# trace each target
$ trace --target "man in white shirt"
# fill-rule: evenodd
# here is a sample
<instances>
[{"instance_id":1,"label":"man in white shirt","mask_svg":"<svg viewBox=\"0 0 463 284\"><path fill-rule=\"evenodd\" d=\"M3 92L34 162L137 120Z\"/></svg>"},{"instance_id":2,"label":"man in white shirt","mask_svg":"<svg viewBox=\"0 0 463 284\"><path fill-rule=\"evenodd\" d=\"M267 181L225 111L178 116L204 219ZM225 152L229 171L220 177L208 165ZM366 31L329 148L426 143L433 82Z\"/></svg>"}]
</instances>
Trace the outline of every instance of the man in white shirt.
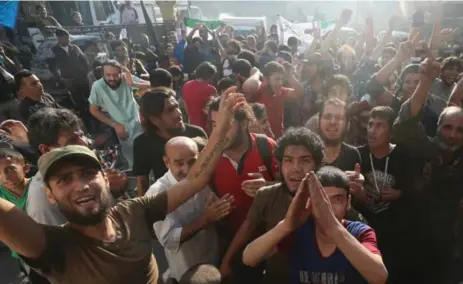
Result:
<instances>
[{"instance_id":1,"label":"man in white shirt","mask_svg":"<svg viewBox=\"0 0 463 284\"><path fill-rule=\"evenodd\" d=\"M206 187L175 210L166 216L166 220L157 222L153 226L157 237L164 249L170 269L170 277L180 282L187 281L181 277L188 271L199 265L204 264L218 265L219 258L218 241L214 223L229 214L232 209L233 196L227 195L219 199ZM198 144L193 140L187 137L179 136L169 140L165 147L164 161L169 171L148 189L146 195L154 195L166 191L175 184L185 178L198 156Z\"/></svg>"}]
</instances>

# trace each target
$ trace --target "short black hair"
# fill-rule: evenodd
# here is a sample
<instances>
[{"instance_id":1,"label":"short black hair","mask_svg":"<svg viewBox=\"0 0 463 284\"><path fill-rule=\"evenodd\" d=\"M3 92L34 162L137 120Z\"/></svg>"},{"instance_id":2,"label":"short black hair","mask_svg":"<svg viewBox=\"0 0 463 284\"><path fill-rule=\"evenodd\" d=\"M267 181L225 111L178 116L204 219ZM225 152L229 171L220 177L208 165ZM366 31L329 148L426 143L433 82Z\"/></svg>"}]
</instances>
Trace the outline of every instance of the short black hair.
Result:
<instances>
[{"instance_id":1,"label":"short black hair","mask_svg":"<svg viewBox=\"0 0 463 284\"><path fill-rule=\"evenodd\" d=\"M103 61L102 68L105 68L103 67L108 66L112 67L117 68L121 71L122 71L122 66L118 61L111 59L112 60L108 60L104 62Z\"/></svg>"},{"instance_id":2,"label":"short black hair","mask_svg":"<svg viewBox=\"0 0 463 284\"><path fill-rule=\"evenodd\" d=\"M15 82L15 86L17 91L20 89L22 82L23 79L31 76L34 75L32 72L26 69L25 69L18 71L14 76Z\"/></svg>"},{"instance_id":3,"label":"short black hair","mask_svg":"<svg viewBox=\"0 0 463 284\"><path fill-rule=\"evenodd\" d=\"M323 187L333 187L345 189L347 193L348 196L350 192L350 190L349 180L347 177L345 173L338 168L331 166L324 166L317 171L316 174L320 182Z\"/></svg>"},{"instance_id":4,"label":"short black hair","mask_svg":"<svg viewBox=\"0 0 463 284\"><path fill-rule=\"evenodd\" d=\"M255 118L253 114L252 109L247 103L246 105L239 109L239 110L235 111L234 117L236 121L241 122L245 120L252 121L254 121ZM210 101L207 106L208 112L208 116L210 117L212 111L219 111L219 108L221 96L218 96Z\"/></svg>"},{"instance_id":5,"label":"short black hair","mask_svg":"<svg viewBox=\"0 0 463 284\"><path fill-rule=\"evenodd\" d=\"M291 50L289 46L284 44L280 44L278 47L278 50L279 52L284 51L291 52Z\"/></svg>"},{"instance_id":6,"label":"short black hair","mask_svg":"<svg viewBox=\"0 0 463 284\"><path fill-rule=\"evenodd\" d=\"M252 66L252 67L256 67L256 59L254 54L252 51L244 49L242 49L240 53L237 55L237 59L244 59L248 61Z\"/></svg>"},{"instance_id":7,"label":"short black hair","mask_svg":"<svg viewBox=\"0 0 463 284\"><path fill-rule=\"evenodd\" d=\"M183 77L183 72L181 68L179 66L173 65L168 68L169 73L174 77Z\"/></svg>"},{"instance_id":8,"label":"short black hair","mask_svg":"<svg viewBox=\"0 0 463 284\"><path fill-rule=\"evenodd\" d=\"M265 65L262 72L264 77L269 78L272 74L277 73L285 74L285 70L284 66L277 62L272 61L265 64Z\"/></svg>"},{"instance_id":9,"label":"short black hair","mask_svg":"<svg viewBox=\"0 0 463 284\"><path fill-rule=\"evenodd\" d=\"M165 103L165 99L172 97L176 97L175 91L169 88L163 87L158 87L151 89L142 96L140 100L140 114L144 117L142 125L145 130L146 131L155 133L158 129L150 120L150 117L160 117L164 111Z\"/></svg>"},{"instance_id":10,"label":"short black hair","mask_svg":"<svg viewBox=\"0 0 463 284\"><path fill-rule=\"evenodd\" d=\"M0 160L6 159L10 159L16 162L18 162L24 164L25 162L25 160L21 153L11 148L3 147L1 148L0 149Z\"/></svg>"},{"instance_id":11,"label":"short black hair","mask_svg":"<svg viewBox=\"0 0 463 284\"><path fill-rule=\"evenodd\" d=\"M278 57L283 58L284 61L290 63L291 65L292 60L292 56L290 52L286 51L280 51L277 56Z\"/></svg>"},{"instance_id":12,"label":"short black hair","mask_svg":"<svg viewBox=\"0 0 463 284\"><path fill-rule=\"evenodd\" d=\"M150 86L153 87L165 87L170 88L172 84L173 79L171 73L165 69L161 68L156 68L158 69L151 70L149 74Z\"/></svg>"},{"instance_id":13,"label":"short black hair","mask_svg":"<svg viewBox=\"0 0 463 284\"><path fill-rule=\"evenodd\" d=\"M458 68L459 71L463 70L462 69L462 64L459 58L455 56L451 56L444 59L441 64L442 66L441 70L443 71L450 68L454 67L454 66Z\"/></svg>"},{"instance_id":14,"label":"short black hair","mask_svg":"<svg viewBox=\"0 0 463 284\"><path fill-rule=\"evenodd\" d=\"M377 118L385 120L388 124L390 130L392 129L396 116L396 114L392 108L387 106L376 106L371 110L370 115L371 118Z\"/></svg>"},{"instance_id":15,"label":"short black hair","mask_svg":"<svg viewBox=\"0 0 463 284\"><path fill-rule=\"evenodd\" d=\"M29 142L33 149L39 152L39 145L43 144L51 146L58 144L58 135L64 131L82 131L82 123L77 115L67 109L59 109L46 107L39 110L30 117L27 124Z\"/></svg>"},{"instance_id":16,"label":"short black hair","mask_svg":"<svg viewBox=\"0 0 463 284\"><path fill-rule=\"evenodd\" d=\"M319 135L304 127L296 127L298 128L291 127L277 140L276 145L274 151L275 156L278 162L282 162L285 150L288 146L299 145L304 147L311 152L312 156L314 160L316 170L321 167L325 157L324 150L324 144L322 140Z\"/></svg>"},{"instance_id":17,"label":"short black hair","mask_svg":"<svg viewBox=\"0 0 463 284\"><path fill-rule=\"evenodd\" d=\"M252 68L252 66L249 61L248 61L245 59L239 59L235 61L232 66L232 71L233 73L238 75L238 74L246 78L249 78L250 76L250 72Z\"/></svg>"},{"instance_id":18,"label":"short black hair","mask_svg":"<svg viewBox=\"0 0 463 284\"><path fill-rule=\"evenodd\" d=\"M201 38L197 37L196 37L192 39L192 44L195 44L196 42L200 42L202 45L203 41Z\"/></svg>"},{"instance_id":19,"label":"short black hair","mask_svg":"<svg viewBox=\"0 0 463 284\"><path fill-rule=\"evenodd\" d=\"M241 51L241 45L239 41L232 39L227 42L227 46L230 45L232 45L235 50L237 50L237 53L235 54L239 54ZM243 39L244 41L244 38Z\"/></svg>"},{"instance_id":20,"label":"short black hair","mask_svg":"<svg viewBox=\"0 0 463 284\"><path fill-rule=\"evenodd\" d=\"M92 46L96 46L98 49L98 45L95 41L91 40L87 40L87 42L86 40L83 47L83 51L87 50L88 48Z\"/></svg>"},{"instance_id":21,"label":"short black hair","mask_svg":"<svg viewBox=\"0 0 463 284\"><path fill-rule=\"evenodd\" d=\"M218 94L220 94L224 91L231 87L236 85L235 81L234 81L230 78L223 78L218 82L217 86L217 90Z\"/></svg>"},{"instance_id":22,"label":"short black hair","mask_svg":"<svg viewBox=\"0 0 463 284\"><path fill-rule=\"evenodd\" d=\"M299 42L297 38L293 36L292 36L288 38L287 43L288 46L291 46L296 44L296 46Z\"/></svg>"},{"instance_id":23,"label":"short black hair","mask_svg":"<svg viewBox=\"0 0 463 284\"><path fill-rule=\"evenodd\" d=\"M205 80L209 80L213 78L217 71L216 67L212 64L211 63L206 61L199 64L195 71L195 78Z\"/></svg>"},{"instance_id":24,"label":"short black hair","mask_svg":"<svg viewBox=\"0 0 463 284\"><path fill-rule=\"evenodd\" d=\"M344 75L340 74L335 74L337 75L334 75L324 84L323 89L323 97L327 97L330 90L333 86L340 86L345 89L346 89L348 97L350 97L352 92L352 86L348 77Z\"/></svg>"}]
</instances>

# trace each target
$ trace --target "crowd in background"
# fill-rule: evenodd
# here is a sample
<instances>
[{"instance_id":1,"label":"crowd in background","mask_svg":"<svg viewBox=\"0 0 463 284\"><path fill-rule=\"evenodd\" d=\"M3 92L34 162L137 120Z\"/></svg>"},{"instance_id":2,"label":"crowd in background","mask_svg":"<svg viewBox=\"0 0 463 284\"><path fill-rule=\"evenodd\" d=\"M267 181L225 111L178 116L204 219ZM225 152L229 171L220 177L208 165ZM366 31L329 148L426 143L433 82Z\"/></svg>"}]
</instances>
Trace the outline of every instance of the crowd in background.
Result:
<instances>
[{"instance_id":1,"label":"crowd in background","mask_svg":"<svg viewBox=\"0 0 463 284\"><path fill-rule=\"evenodd\" d=\"M320 29L312 30L313 41L302 53L296 36L280 43L276 25L249 33L246 37L236 34L233 27L224 25L213 31L200 23L188 33L178 22L174 31L168 33L165 46L153 46L147 34L137 43L108 34L106 39L114 58L103 62L94 59L99 47L89 40L84 50L73 44L68 30L56 28L57 43L47 64L56 83L68 89L72 107L63 107L44 87L37 75L22 68L14 57L1 48L0 105L0 240L9 247L21 270L21 283L156 283L159 279L171 283L460 283L463 248L463 107L463 56L456 50L442 57L442 47L450 45L456 30L440 28L438 4L431 36L414 23L407 40L398 41L393 37L394 17L384 37L376 40L372 18L367 19L360 38L343 43L339 39L341 28L349 24L352 12L344 9L330 32L322 36ZM163 247L169 270L161 276L151 251L151 240L154 236ZM46 25L60 26L45 10ZM123 17L138 17L128 12Z\"/></svg>"}]
</instances>

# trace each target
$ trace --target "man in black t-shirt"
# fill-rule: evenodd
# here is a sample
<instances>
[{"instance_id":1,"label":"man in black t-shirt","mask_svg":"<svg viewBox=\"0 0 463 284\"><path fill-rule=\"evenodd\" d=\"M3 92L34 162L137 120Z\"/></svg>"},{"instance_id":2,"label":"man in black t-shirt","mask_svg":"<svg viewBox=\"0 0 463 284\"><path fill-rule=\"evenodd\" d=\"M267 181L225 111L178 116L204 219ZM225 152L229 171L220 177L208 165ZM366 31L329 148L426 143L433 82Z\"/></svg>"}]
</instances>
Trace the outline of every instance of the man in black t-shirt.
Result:
<instances>
[{"instance_id":1,"label":"man in black t-shirt","mask_svg":"<svg viewBox=\"0 0 463 284\"><path fill-rule=\"evenodd\" d=\"M47 107L60 108L60 107L52 96L44 92L44 89L39 78L28 70L22 70L15 74L15 82L16 84L18 97L22 100L20 103L19 109L20 115L23 121L26 123L29 117L40 109Z\"/></svg>"},{"instance_id":2,"label":"man in black t-shirt","mask_svg":"<svg viewBox=\"0 0 463 284\"><path fill-rule=\"evenodd\" d=\"M175 98L175 92L168 88L159 87L151 90L143 95L140 102L141 108L142 124L144 128L144 133L137 137L134 142L134 159L133 172L137 177L137 187L139 196L143 196L146 191L149 187L149 176L151 172L156 179L162 177L167 171L163 158L164 154L164 147L167 141L176 136L199 137L207 138L206 134L202 128L184 123L182 117L178 102Z\"/></svg>"},{"instance_id":3,"label":"man in black t-shirt","mask_svg":"<svg viewBox=\"0 0 463 284\"><path fill-rule=\"evenodd\" d=\"M420 199L412 196L412 165L407 152L401 145L391 144L392 128L395 117L395 112L391 107L379 106L372 109L367 128L368 144L358 148L362 159L361 172L365 178L363 195L356 194L354 206L366 219L370 225L377 233L379 246L381 250L388 270L390 283L424 283L411 275L424 274L423 270L417 271L423 258L417 257L427 244L425 240L428 234L422 231L423 227L420 223L424 216L419 213Z\"/></svg>"},{"instance_id":4,"label":"man in black t-shirt","mask_svg":"<svg viewBox=\"0 0 463 284\"><path fill-rule=\"evenodd\" d=\"M319 115L319 123L318 127L320 135L325 144L325 161L327 165L333 166L345 171L353 171L356 164L361 164L361 159L358 150L354 147L343 142L346 136L348 129L347 107L345 103L339 99L335 98L326 101L322 106Z\"/></svg>"}]
</instances>

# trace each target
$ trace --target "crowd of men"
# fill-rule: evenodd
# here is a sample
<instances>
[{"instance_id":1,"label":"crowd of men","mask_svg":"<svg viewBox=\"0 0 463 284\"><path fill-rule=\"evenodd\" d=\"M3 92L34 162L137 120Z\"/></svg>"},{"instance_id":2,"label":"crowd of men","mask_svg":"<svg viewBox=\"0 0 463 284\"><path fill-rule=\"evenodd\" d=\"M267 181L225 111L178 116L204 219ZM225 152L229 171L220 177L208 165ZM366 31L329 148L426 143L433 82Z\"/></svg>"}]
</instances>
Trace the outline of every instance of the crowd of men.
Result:
<instances>
[{"instance_id":1,"label":"crowd of men","mask_svg":"<svg viewBox=\"0 0 463 284\"><path fill-rule=\"evenodd\" d=\"M152 47L147 36L137 52L130 41L110 41L116 57L105 62L92 61L73 42L65 29L56 29L57 44L52 49L54 57L49 66L56 80L68 88L75 106L72 111L63 107L47 92L36 75L20 68L4 54L1 68L4 88L0 109L2 115L0 157L0 241L9 247L22 272L21 281L33 283L196 283L405 283L456 284L463 280L460 267L463 262L463 99L462 58L457 54L443 58L439 56L441 46L452 42L452 33L441 28L437 19L429 41L424 41L423 29L412 27L408 41L396 42L393 37L394 19L383 39L375 40L372 19L367 20L362 36L351 44L340 44L339 33L349 22L352 11L344 10L331 31L324 38L317 29L313 31L314 41L302 54L298 51L299 40L291 37L287 43L279 42L276 29L253 31L246 38L234 34L233 26L225 26L213 31L200 24L188 34L180 29L168 35L169 42L162 51ZM93 150L109 140L120 145L122 162L118 169ZM169 268L164 278L159 272L152 246L153 237L162 245ZM127 198L128 178L123 169L136 178L136 198ZM19 112L11 112L16 102Z\"/></svg>"}]
</instances>

